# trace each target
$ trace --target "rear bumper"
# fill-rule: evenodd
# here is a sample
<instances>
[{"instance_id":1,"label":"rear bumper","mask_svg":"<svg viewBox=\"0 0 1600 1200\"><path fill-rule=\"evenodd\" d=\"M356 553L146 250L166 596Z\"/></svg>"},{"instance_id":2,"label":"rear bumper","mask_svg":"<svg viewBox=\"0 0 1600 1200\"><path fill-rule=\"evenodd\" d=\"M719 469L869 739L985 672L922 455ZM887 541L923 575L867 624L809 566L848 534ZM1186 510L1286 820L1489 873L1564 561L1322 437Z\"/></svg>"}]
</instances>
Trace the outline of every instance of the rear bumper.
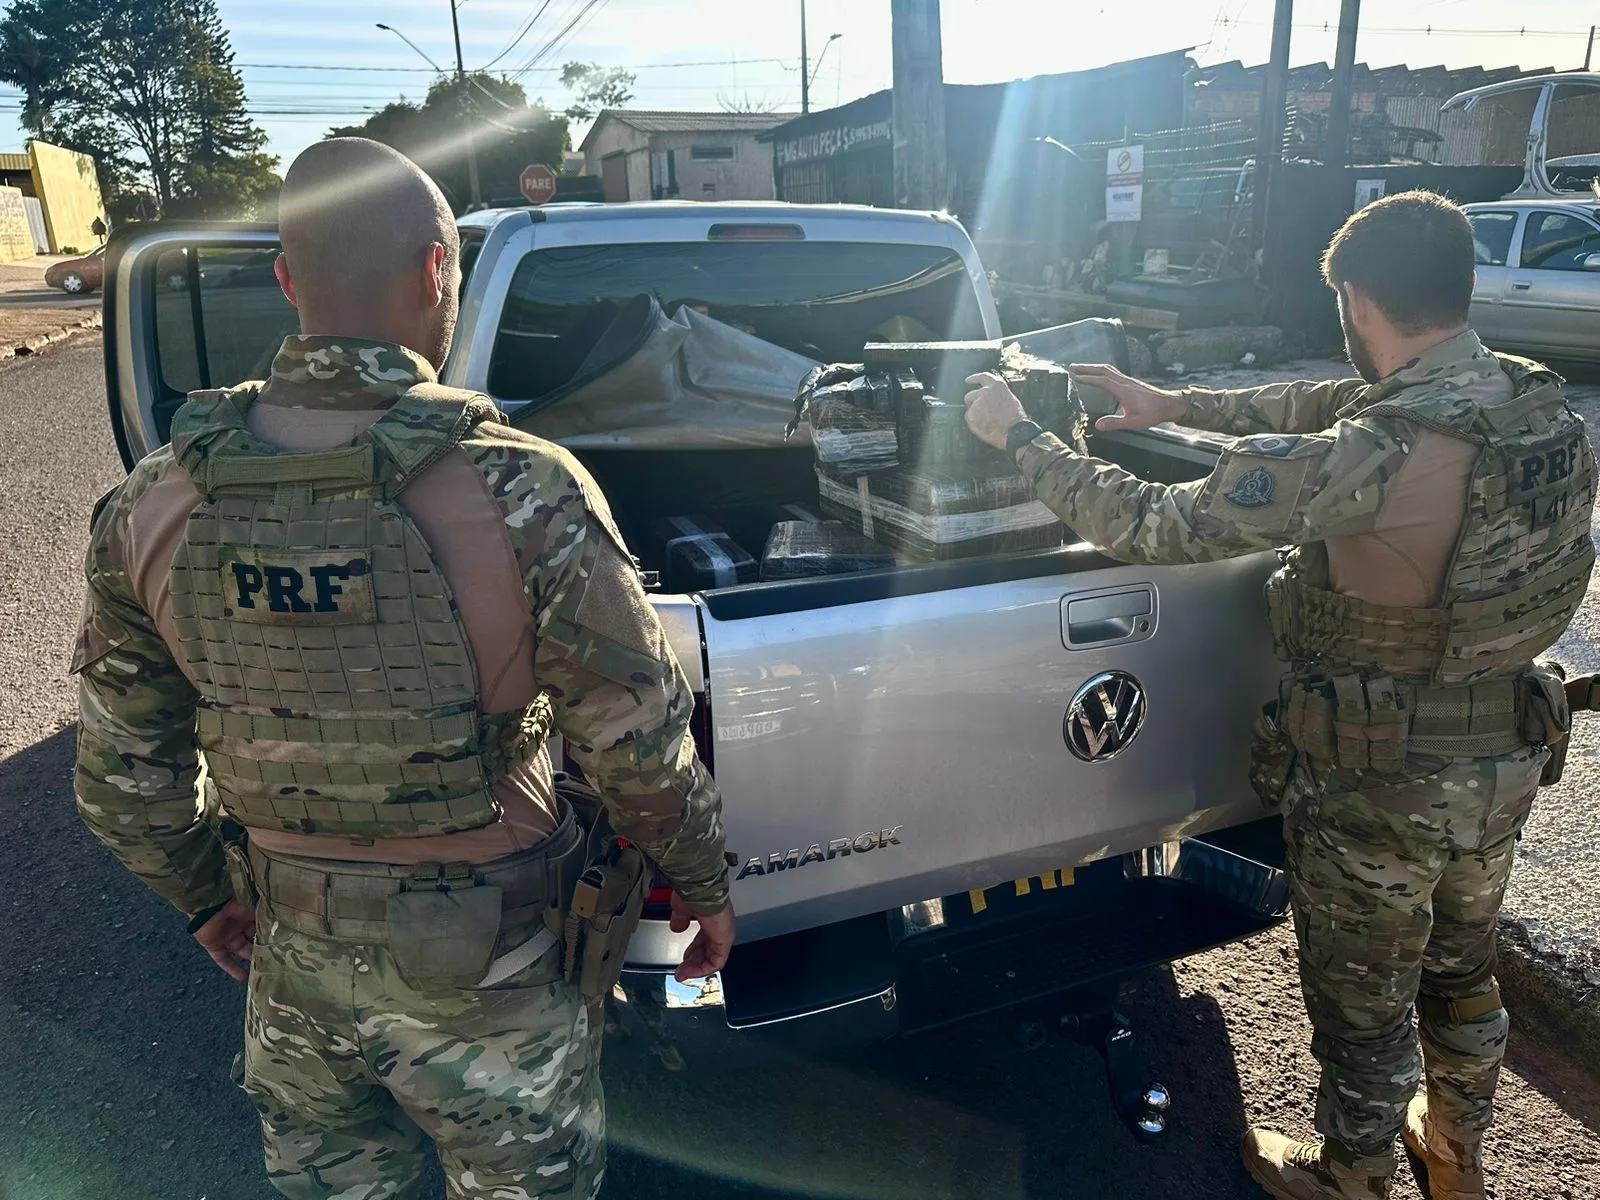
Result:
<instances>
[{"instance_id":1,"label":"rear bumper","mask_svg":"<svg viewBox=\"0 0 1600 1200\"><path fill-rule=\"evenodd\" d=\"M721 977L688 986L659 971L625 971L618 996L661 1037L714 1046L718 1061L742 1043L774 1043L797 1049L903 1036L936 1029L980 1014L1108 986L1148 969L1260 932L1281 920L1287 905L1287 884L1281 869L1238 850L1273 858L1271 847L1257 848L1261 838L1223 836L1176 842L1080 868L1072 885L1022 899L991 888L983 916L972 913L964 895L740 946Z\"/></svg>"}]
</instances>

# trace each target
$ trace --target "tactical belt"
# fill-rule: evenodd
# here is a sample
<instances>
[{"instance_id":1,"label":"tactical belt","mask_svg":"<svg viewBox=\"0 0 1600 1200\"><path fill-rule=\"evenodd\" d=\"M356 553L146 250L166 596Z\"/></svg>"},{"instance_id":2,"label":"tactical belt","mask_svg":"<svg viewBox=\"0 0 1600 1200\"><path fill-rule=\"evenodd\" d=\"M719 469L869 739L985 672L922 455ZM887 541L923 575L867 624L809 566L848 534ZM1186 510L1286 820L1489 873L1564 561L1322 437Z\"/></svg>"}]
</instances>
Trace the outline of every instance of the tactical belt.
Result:
<instances>
[{"instance_id":1,"label":"tactical belt","mask_svg":"<svg viewBox=\"0 0 1600 1200\"><path fill-rule=\"evenodd\" d=\"M1484 758L1510 753L1528 744L1524 720L1526 686L1515 678L1470 685L1436 688L1403 683L1386 676L1365 679L1353 673L1321 678L1290 677L1283 685L1281 726L1296 748L1315 764L1356 770L1399 771L1409 753L1454 758Z\"/></svg>"},{"instance_id":2,"label":"tactical belt","mask_svg":"<svg viewBox=\"0 0 1600 1200\"><path fill-rule=\"evenodd\" d=\"M279 921L300 933L342 942L381 946L388 942L389 898L402 891L419 889L460 890L483 886L500 887L502 894L502 929L525 927L553 908L565 909L585 866L587 846L583 828L569 808L556 831L536 848L480 864L430 862L411 866L319 859L270 853L253 844L248 847L253 882L265 902L269 920Z\"/></svg>"}]
</instances>

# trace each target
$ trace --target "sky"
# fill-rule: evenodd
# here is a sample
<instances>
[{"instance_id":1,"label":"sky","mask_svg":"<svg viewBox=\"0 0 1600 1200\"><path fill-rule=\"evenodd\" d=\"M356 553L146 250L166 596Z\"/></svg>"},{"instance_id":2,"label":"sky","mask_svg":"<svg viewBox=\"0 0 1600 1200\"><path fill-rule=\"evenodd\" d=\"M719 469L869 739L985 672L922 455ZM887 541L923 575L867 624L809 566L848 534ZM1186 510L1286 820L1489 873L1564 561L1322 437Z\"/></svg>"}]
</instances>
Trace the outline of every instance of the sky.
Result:
<instances>
[{"instance_id":1,"label":"sky","mask_svg":"<svg viewBox=\"0 0 1600 1200\"><path fill-rule=\"evenodd\" d=\"M554 109L572 100L559 83L560 64L574 59L624 67L638 75L631 107L711 111L738 104L799 112L800 0L457 0L465 66L509 73ZM360 123L366 113L396 99L420 99L435 74L422 55L375 22L391 25L447 71L454 66L449 0L219 0L255 117L283 164L333 126ZM1274 0L942 0L944 78L953 83L979 83L1084 68L1187 47L1201 64L1240 59L1251 65L1267 58ZM1357 58L1372 65L1580 67L1599 7L1563 0L1364 0ZM890 0L807 0L813 110L827 107L890 86ZM1295 65L1333 59L1339 0L1297 0L1290 58ZM16 122L16 92L0 85L0 150L20 150L26 136Z\"/></svg>"}]
</instances>

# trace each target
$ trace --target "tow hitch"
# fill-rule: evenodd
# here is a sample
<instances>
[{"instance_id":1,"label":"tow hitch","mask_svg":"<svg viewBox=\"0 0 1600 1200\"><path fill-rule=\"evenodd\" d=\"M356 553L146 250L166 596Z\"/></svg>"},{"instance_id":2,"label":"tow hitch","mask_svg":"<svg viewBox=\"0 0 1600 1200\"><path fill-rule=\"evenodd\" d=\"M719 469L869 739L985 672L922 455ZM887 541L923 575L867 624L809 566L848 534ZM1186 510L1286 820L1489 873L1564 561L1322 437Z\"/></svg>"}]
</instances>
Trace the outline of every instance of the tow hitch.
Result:
<instances>
[{"instance_id":1,"label":"tow hitch","mask_svg":"<svg viewBox=\"0 0 1600 1200\"><path fill-rule=\"evenodd\" d=\"M1109 1095L1116 1113L1135 1138L1144 1143L1155 1142L1167 1131L1171 1104L1171 1092L1158 1080L1143 1054L1131 1023L1107 996L1096 1003L1093 998L1073 1005L1063 1012L1057 1007L1054 1019L1037 1011L1019 1017L1016 1033L1019 1042L1030 1051L1044 1046L1052 1027L1071 1040L1093 1046L1104 1062Z\"/></svg>"}]
</instances>

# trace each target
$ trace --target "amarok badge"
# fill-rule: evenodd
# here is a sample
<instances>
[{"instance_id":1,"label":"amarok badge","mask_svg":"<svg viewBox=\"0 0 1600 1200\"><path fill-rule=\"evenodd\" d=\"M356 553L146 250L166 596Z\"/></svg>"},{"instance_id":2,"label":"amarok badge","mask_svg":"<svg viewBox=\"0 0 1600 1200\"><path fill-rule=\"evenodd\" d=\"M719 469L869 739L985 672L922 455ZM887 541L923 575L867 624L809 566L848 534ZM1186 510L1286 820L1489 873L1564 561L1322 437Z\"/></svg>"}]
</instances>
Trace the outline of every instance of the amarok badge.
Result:
<instances>
[{"instance_id":1,"label":"amarok badge","mask_svg":"<svg viewBox=\"0 0 1600 1200\"><path fill-rule=\"evenodd\" d=\"M224 617L235 621L280 625L302 624L315 625L371 623L376 619L370 557L366 551L339 550L279 551L234 546L221 548L219 573Z\"/></svg>"}]
</instances>

